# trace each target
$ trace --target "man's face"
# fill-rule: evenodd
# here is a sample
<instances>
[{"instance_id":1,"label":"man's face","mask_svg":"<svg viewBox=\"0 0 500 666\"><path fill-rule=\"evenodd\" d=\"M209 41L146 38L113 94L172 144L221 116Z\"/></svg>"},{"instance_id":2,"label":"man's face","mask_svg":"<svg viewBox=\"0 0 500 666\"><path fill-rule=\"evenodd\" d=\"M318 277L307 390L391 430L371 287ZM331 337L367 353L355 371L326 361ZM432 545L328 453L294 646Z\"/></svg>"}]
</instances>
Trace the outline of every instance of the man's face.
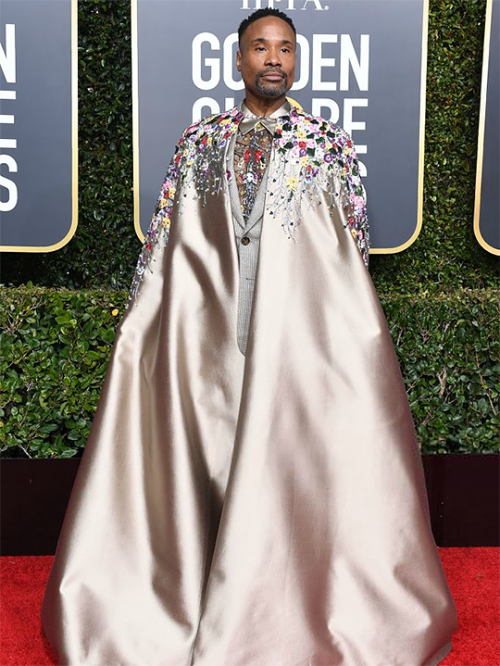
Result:
<instances>
[{"instance_id":1,"label":"man's face","mask_svg":"<svg viewBox=\"0 0 500 666\"><path fill-rule=\"evenodd\" d=\"M243 34L240 49L237 54L237 67L241 71L246 90L261 98L276 98L285 94L291 87L294 81L296 57L295 50L295 36L291 27L280 18L269 16L254 21Z\"/></svg>"}]
</instances>

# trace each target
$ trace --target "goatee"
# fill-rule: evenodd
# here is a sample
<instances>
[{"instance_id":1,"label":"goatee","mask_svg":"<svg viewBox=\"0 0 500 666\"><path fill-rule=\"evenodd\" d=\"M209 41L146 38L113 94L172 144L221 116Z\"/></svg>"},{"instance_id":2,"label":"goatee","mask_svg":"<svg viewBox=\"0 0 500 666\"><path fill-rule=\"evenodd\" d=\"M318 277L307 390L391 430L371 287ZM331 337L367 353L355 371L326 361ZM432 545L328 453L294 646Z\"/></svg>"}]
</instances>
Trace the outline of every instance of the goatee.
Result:
<instances>
[{"instance_id":1,"label":"goatee","mask_svg":"<svg viewBox=\"0 0 500 666\"><path fill-rule=\"evenodd\" d=\"M271 98L275 97L279 97L283 95L287 92L288 86L288 76L281 72L283 78L281 83L263 82L261 77L265 74L273 73L268 71L257 75L255 83L256 83L256 87L263 97L267 97Z\"/></svg>"}]
</instances>

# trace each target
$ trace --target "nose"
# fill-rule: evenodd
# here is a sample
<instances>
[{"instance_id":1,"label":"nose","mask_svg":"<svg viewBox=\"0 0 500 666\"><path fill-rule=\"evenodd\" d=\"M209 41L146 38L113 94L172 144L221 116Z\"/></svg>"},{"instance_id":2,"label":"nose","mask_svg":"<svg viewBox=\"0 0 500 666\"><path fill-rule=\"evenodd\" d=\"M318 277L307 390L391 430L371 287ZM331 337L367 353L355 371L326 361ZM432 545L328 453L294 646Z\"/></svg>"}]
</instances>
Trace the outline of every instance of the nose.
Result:
<instances>
[{"instance_id":1,"label":"nose","mask_svg":"<svg viewBox=\"0 0 500 666\"><path fill-rule=\"evenodd\" d=\"M266 64L265 62L266 65L277 66L281 66L281 55L279 49L274 49L270 48L267 53Z\"/></svg>"}]
</instances>

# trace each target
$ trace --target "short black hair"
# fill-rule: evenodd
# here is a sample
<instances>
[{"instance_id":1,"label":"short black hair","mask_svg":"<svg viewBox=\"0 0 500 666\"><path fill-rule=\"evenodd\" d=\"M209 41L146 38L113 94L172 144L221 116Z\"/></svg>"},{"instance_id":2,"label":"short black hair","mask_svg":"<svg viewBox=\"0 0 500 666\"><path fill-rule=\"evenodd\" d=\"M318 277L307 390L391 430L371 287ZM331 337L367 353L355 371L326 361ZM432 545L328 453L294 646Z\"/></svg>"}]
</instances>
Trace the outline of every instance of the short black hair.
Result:
<instances>
[{"instance_id":1,"label":"short black hair","mask_svg":"<svg viewBox=\"0 0 500 666\"><path fill-rule=\"evenodd\" d=\"M296 38L296 30L292 20L286 13L274 8L264 8L255 11L241 22L238 29L238 42L241 46L241 40L244 33L249 26L255 21L268 16L274 16L286 22L290 26Z\"/></svg>"}]
</instances>

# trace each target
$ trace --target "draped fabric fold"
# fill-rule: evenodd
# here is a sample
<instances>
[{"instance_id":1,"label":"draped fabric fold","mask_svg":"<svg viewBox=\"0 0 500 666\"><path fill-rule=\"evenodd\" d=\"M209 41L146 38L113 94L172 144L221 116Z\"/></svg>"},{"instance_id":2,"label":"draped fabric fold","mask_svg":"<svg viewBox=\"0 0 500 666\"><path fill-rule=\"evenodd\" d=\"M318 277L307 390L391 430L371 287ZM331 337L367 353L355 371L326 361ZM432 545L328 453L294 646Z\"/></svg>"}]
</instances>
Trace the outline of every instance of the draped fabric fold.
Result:
<instances>
[{"instance_id":1,"label":"draped fabric fold","mask_svg":"<svg viewBox=\"0 0 500 666\"><path fill-rule=\"evenodd\" d=\"M200 200L193 181L186 180L172 212L168 244L154 244L139 294L120 323L99 405L68 506L42 608L43 627L64 666L435 666L448 654L458 618L432 535L421 460L406 392L383 311L342 206L333 207L326 192L314 208L302 201L300 223L293 240L284 235L280 215L264 214L246 356L237 345L238 257L227 188Z\"/></svg>"}]
</instances>

